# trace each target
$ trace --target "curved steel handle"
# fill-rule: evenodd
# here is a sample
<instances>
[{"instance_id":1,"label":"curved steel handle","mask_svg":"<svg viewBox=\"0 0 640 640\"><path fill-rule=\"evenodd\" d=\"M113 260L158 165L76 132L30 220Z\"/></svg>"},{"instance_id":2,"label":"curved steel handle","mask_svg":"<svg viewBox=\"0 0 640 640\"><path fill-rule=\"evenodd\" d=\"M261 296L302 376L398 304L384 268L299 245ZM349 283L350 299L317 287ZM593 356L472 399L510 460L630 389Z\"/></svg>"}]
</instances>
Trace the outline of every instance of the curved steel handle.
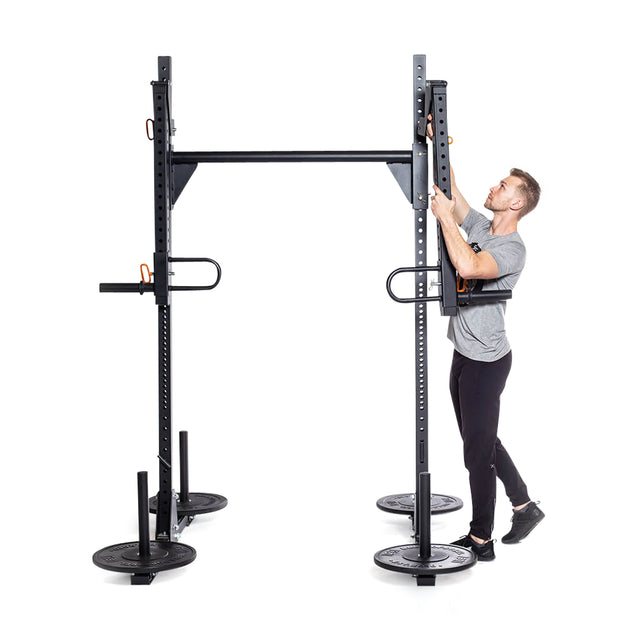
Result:
<instances>
[{"instance_id":1,"label":"curved steel handle","mask_svg":"<svg viewBox=\"0 0 640 640\"><path fill-rule=\"evenodd\" d=\"M214 283L210 285L200 286L183 286L181 285L177 286L169 285L169 291L187 291L206 290L210 290L216 287L220 281L221 277L221 267L215 260L207 258L182 258L168 257L168 262L208 262L214 265L217 271L217 277Z\"/></svg>"},{"instance_id":2,"label":"curved steel handle","mask_svg":"<svg viewBox=\"0 0 640 640\"><path fill-rule=\"evenodd\" d=\"M396 296L391 289L391 283L394 277L401 273L415 273L429 271L440 271L439 267L434 267L420 266L418 267L407 267L394 270L388 277L386 285L387 291L390 297L397 302L404 303L416 303L428 301L435 301L440 300L440 296L429 296L414 298L401 298Z\"/></svg>"}]
</instances>

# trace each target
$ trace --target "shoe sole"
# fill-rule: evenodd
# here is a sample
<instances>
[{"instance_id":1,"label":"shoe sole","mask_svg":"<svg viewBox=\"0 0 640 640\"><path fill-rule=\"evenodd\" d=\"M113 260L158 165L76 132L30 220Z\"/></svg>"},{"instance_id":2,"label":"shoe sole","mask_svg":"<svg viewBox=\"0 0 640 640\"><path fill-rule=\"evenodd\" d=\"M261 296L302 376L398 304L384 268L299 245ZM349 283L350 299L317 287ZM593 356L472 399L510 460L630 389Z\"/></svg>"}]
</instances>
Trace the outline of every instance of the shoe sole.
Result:
<instances>
[{"instance_id":1,"label":"shoe sole","mask_svg":"<svg viewBox=\"0 0 640 640\"><path fill-rule=\"evenodd\" d=\"M479 562L489 562L495 560L495 555L492 557L484 557L478 556L477 552L476 554L476 557Z\"/></svg>"},{"instance_id":2,"label":"shoe sole","mask_svg":"<svg viewBox=\"0 0 640 640\"><path fill-rule=\"evenodd\" d=\"M505 541L504 538L500 541L504 544L516 544L525 539L540 523L544 519L545 515L543 515L526 533L517 539Z\"/></svg>"}]
</instances>

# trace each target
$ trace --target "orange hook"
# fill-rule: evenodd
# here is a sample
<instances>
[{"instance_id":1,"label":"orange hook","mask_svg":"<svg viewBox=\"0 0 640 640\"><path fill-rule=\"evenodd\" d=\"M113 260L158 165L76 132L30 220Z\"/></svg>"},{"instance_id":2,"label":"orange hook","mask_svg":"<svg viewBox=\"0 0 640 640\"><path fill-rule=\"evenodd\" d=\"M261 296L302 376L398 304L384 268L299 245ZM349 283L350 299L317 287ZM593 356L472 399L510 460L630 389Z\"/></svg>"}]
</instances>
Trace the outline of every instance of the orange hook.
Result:
<instances>
[{"instance_id":1,"label":"orange hook","mask_svg":"<svg viewBox=\"0 0 640 640\"><path fill-rule=\"evenodd\" d=\"M153 274L150 270L147 264L144 263L140 265L140 268L142 280L142 281L147 284L151 283L151 277ZM146 270L146 275L145 272L145 268Z\"/></svg>"}]
</instances>

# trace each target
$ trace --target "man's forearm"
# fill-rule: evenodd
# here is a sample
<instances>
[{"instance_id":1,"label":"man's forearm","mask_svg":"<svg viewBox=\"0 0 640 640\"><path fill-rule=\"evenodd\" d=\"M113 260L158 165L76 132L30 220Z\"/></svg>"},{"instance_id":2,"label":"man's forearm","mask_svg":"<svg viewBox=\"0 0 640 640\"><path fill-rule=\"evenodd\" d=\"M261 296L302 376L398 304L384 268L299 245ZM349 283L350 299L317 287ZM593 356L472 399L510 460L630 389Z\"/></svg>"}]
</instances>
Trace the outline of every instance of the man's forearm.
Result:
<instances>
[{"instance_id":1,"label":"man's forearm","mask_svg":"<svg viewBox=\"0 0 640 640\"><path fill-rule=\"evenodd\" d=\"M499 273L498 265L492 255L487 251L481 251L477 254L467 243L460 233L454 218L451 214L440 222L443 235L448 253L454 266L463 279L494 279L498 277Z\"/></svg>"},{"instance_id":2,"label":"man's forearm","mask_svg":"<svg viewBox=\"0 0 640 640\"><path fill-rule=\"evenodd\" d=\"M470 206L459 190L455 178L453 168L452 166L450 172L452 193L456 203L453 213L455 220L458 225L462 225L470 210Z\"/></svg>"},{"instance_id":3,"label":"man's forearm","mask_svg":"<svg viewBox=\"0 0 640 640\"><path fill-rule=\"evenodd\" d=\"M440 222L442 232L450 259L461 277L466 278L475 277L473 274L477 271L477 267L476 263L477 259L476 254L473 249L469 246L460 233L455 219L452 217Z\"/></svg>"}]
</instances>

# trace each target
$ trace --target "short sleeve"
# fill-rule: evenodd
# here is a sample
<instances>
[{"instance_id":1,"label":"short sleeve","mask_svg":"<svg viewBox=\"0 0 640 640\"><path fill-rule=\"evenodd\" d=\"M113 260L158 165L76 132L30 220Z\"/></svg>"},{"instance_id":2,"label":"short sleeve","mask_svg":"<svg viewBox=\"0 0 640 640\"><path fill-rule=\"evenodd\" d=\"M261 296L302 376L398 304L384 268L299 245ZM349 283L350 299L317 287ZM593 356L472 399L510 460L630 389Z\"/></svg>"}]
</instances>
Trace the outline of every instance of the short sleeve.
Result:
<instances>
[{"instance_id":1,"label":"short sleeve","mask_svg":"<svg viewBox=\"0 0 640 640\"><path fill-rule=\"evenodd\" d=\"M461 226L464 231L469 234L474 227L479 224L485 223L486 224L489 222L487 218L471 207Z\"/></svg>"},{"instance_id":2,"label":"short sleeve","mask_svg":"<svg viewBox=\"0 0 640 640\"><path fill-rule=\"evenodd\" d=\"M503 277L512 274L519 273L524 269L526 258L526 250L524 245L520 242L506 242L495 247L490 247L488 251L496 261L498 268L498 277Z\"/></svg>"}]
</instances>

